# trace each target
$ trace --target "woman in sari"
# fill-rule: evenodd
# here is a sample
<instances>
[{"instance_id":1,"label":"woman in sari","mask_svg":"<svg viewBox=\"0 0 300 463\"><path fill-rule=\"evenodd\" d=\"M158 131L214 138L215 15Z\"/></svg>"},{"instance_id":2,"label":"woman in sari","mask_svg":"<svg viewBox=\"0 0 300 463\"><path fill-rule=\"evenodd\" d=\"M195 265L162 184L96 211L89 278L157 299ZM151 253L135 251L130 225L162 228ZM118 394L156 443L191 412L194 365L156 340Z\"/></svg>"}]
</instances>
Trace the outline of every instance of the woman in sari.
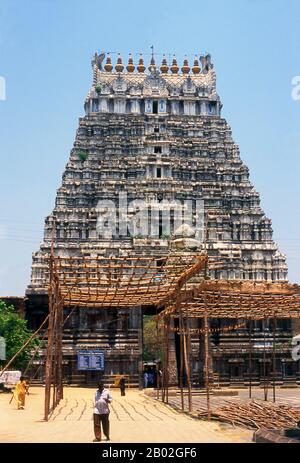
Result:
<instances>
[{"instance_id":1,"label":"woman in sari","mask_svg":"<svg viewBox=\"0 0 300 463\"><path fill-rule=\"evenodd\" d=\"M24 376L21 376L19 381L17 382L16 387L14 392L14 396L17 402L18 409L24 409L25 405L25 395L27 394L29 395L28 389L29 387L26 380Z\"/></svg>"}]
</instances>

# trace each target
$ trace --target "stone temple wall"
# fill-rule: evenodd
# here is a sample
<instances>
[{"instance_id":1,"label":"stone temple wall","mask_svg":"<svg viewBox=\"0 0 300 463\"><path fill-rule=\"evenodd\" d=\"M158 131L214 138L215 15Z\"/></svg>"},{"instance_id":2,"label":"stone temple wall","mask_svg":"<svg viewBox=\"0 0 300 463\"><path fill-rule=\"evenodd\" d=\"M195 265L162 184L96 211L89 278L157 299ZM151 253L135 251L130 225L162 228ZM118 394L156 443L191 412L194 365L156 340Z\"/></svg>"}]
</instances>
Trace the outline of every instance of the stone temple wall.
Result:
<instances>
[{"instance_id":1,"label":"stone temple wall","mask_svg":"<svg viewBox=\"0 0 300 463\"><path fill-rule=\"evenodd\" d=\"M180 71L176 59L169 66L165 59L159 68L153 57L147 70L141 57L136 68L130 56L126 69L120 56L114 68L108 55L103 68L104 55L96 55L92 62L93 72L93 83L84 104L85 115L80 118L74 144L58 190L53 211L45 220L44 238L39 250L33 254L32 277L27 292L29 317L34 321L35 301L45 294L45 259L49 254L54 229L55 253L62 256L154 255L166 255L175 239L186 234L200 251L205 248L209 256L214 256L224 264L210 273L210 278L287 281L287 269L285 258L273 240L271 221L261 208L259 195L250 181L248 168L243 162L227 121L221 115L222 105L216 89L216 74L209 55L200 57L200 62L196 59L191 69L186 59ZM82 344L80 329L86 329L83 319L77 317L66 337L66 345L72 346L74 355L77 346ZM104 330L110 336L113 328L101 328L103 313L94 314L95 327L89 331L90 342L101 346ZM176 217L179 205L188 203L190 210L190 221L186 228L179 226ZM125 336L123 344L115 339L109 355L128 351L130 342ZM148 231L145 235L140 218L140 202L146 203ZM130 316L127 327L133 336L137 334L136 318ZM140 358L131 361L137 375ZM124 336L123 326L119 324L116 329L119 336ZM224 346L221 358L231 359ZM204 207L203 219L199 221L199 206ZM135 350L141 354L140 342L137 337ZM111 211L116 211L116 222L111 221ZM166 212L169 220L161 220ZM125 204L120 214L120 204Z\"/></svg>"}]
</instances>

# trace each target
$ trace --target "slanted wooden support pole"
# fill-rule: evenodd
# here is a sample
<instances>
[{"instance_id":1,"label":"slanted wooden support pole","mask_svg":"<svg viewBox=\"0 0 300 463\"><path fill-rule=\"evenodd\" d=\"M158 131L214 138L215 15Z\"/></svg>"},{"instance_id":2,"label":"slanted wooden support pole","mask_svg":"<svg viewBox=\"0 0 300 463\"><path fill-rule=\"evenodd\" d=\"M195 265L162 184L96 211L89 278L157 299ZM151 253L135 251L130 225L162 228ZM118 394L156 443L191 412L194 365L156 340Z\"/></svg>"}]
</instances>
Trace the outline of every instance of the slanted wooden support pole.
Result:
<instances>
[{"instance_id":1,"label":"slanted wooden support pole","mask_svg":"<svg viewBox=\"0 0 300 463\"><path fill-rule=\"evenodd\" d=\"M188 327L188 320L185 320L185 323L183 323L183 329L184 327L183 336L184 357L184 363L187 382L188 390L188 398L189 412L193 411L192 410L192 404L191 387L190 372L190 368L188 354L188 345L187 347L188 341L188 337L187 333Z\"/></svg>"},{"instance_id":2,"label":"slanted wooden support pole","mask_svg":"<svg viewBox=\"0 0 300 463\"><path fill-rule=\"evenodd\" d=\"M187 342L188 350L187 348L188 366L188 377L189 397L189 410L190 414L193 410L192 393L192 385L193 381L192 374L193 370L192 365L192 348L190 332L190 322L188 318L187 319Z\"/></svg>"},{"instance_id":3,"label":"slanted wooden support pole","mask_svg":"<svg viewBox=\"0 0 300 463\"><path fill-rule=\"evenodd\" d=\"M39 327L29 338L24 344L16 353L5 366L1 369L0 373L1 375L12 365L15 360L23 351L28 345L38 334L43 327L45 325L49 318L49 316L48 314L42 323Z\"/></svg>"}]
</instances>

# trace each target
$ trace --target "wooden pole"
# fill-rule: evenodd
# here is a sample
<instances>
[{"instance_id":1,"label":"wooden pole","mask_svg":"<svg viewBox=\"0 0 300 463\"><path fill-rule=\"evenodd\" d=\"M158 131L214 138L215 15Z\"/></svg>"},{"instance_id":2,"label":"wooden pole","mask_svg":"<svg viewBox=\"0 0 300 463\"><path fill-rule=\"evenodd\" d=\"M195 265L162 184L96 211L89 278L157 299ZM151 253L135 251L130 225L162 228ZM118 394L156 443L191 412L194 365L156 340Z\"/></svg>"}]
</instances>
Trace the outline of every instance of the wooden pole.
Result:
<instances>
[{"instance_id":1,"label":"wooden pole","mask_svg":"<svg viewBox=\"0 0 300 463\"><path fill-rule=\"evenodd\" d=\"M53 303L54 311L53 334L53 344L52 367L52 410L54 410L57 404L57 349L57 314L58 316L57 309L57 290L55 282L55 277L54 280L54 305Z\"/></svg>"},{"instance_id":2,"label":"wooden pole","mask_svg":"<svg viewBox=\"0 0 300 463\"><path fill-rule=\"evenodd\" d=\"M160 384L162 380L162 378L160 378L158 366L156 364L156 379L157 395L157 400L159 400L159 392ZM158 340L158 322L156 319L156 337ZM163 335L164 337L164 332Z\"/></svg>"},{"instance_id":3,"label":"wooden pole","mask_svg":"<svg viewBox=\"0 0 300 463\"><path fill-rule=\"evenodd\" d=\"M189 413L192 413L193 408L192 401L192 369L191 360L192 362L191 352L192 346L191 348L190 326L190 320L188 314L186 310L185 317L185 327L186 331L185 340L185 353L186 369L187 375L188 395L188 399ZM187 287L185 283L185 292L187 289Z\"/></svg>"},{"instance_id":4,"label":"wooden pole","mask_svg":"<svg viewBox=\"0 0 300 463\"><path fill-rule=\"evenodd\" d=\"M205 316L205 365L205 381L206 385L207 403L207 410L208 420L212 419L211 418L210 399L209 368L209 354L208 325L208 318L206 313Z\"/></svg>"},{"instance_id":5,"label":"wooden pole","mask_svg":"<svg viewBox=\"0 0 300 463\"><path fill-rule=\"evenodd\" d=\"M267 401L268 399L268 390L267 386L266 369L266 319L265 317L263 321L264 333L264 341L263 360L263 375L264 393L264 400Z\"/></svg>"},{"instance_id":6,"label":"wooden pole","mask_svg":"<svg viewBox=\"0 0 300 463\"><path fill-rule=\"evenodd\" d=\"M50 257L50 276L49 299L49 313L48 336L48 340L46 357L45 368L45 393L44 416L44 420L48 421L50 410L50 404L51 386L52 378L53 356L53 348L54 326L54 311L53 288L53 254Z\"/></svg>"},{"instance_id":7,"label":"wooden pole","mask_svg":"<svg viewBox=\"0 0 300 463\"><path fill-rule=\"evenodd\" d=\"M53 221L52 227L52 231L51 248L49 260L49 288L48 292L49 314L48 332L47 343L47 348L45 366L45 392L44 415L44 420L48 422L50 410L51 391L51 387L53 370L53 354L54 334L55 312L55 302L54 279L54 240L55 224Z\"/></svg>"},{"instance_id":8,"label":"wooden pole","mask_svg":"<svg viewBox=\"0 0 300 463\"><path fill-rule=\"evenodd\" d=\"M207 308L207 304L206 295L204 292L205 308L204 326L205 334L205 383L206 387L207 403L207 414L208 420L211 420L211 416L210 397L210 391L209 370L209 334L208 332L209 328L208 323Z\"/></svg>"},{"instance_id":9,"label":"wooden pole","mask_svg":"<svg viewBox=\"0 0 300 463\"><path fill-rule=\"evenodd\" d=\"M186 374L188 390L188 398L189 412L193 411L192 410L192 405L191 388L190 373L190 369L188 357L187 336L187 326L188 320L186 319L182 322L184 330L183 333L183 337L184 357L184 365Z\"/></svg>"},{"instance_id":10,"label":"wooden pole","mask_svg":"<svg viewBox=\"0 0 300 463\"><path fill-rule=\"evenodd\" d=\"M275 404L276 400L276 335L277 321L274 314L273 325L273 401Z\"/></svg>"},{"instance_id":11,"label":"wooden pole","mask_svg":"<svg viewBox=\"0 0 300 463\"><path fill-rule=\"evenodd\" d=\"M163 334L164 344L164 353L163 362L162 381L162 402L165 402L165 398L166 390L165 391L166 384L166 380L167 360L167 321L164 320L164 330Z\"/></svg>"},{"instance_id":12,"label":"wooden pole","mask_svg":"<svg viewBox=\"0 0 300 463\"><path fill-rule=\"evenodd\" d=\"M64 307L62 302L58 302L57 307L57 402L58 404L63 397L63 371L62 360L63 362L62 353L62 342L63 320L63 313ZM59 296L59 292L58 290L58 294Z\"/></svg>"},{"instance_id":13,"label":"wooden pole","mask_svg":"<svg viewBox=\"0 0 300 463\"><path fill-rule=\"evenodd\" d=\"M170 323L171 323L170 319L168 316L167 323L167 341L166 360L166 386L166 402L168 405L169 397L169 352L170 348L169 343Z\"/></svg>"},{"instance_id":14,"label":"wooden pole","mask_svg":"<svg viewBox=\"0 0 300 463\"><path fill-rule=\"evenodd\" d=\"M252 319L250 319L249 322L249 398L252 398L252 338Z\"/></svg>"},{"instance_id":15,"label":"wooden pole","mask_svg":"<svg viewBox=\"0 0 300 463\"><path fill-rule=\"evenodd\" d=\"M180 343L180 381L181 401L181 408L183 412L184 410L184 399L183 380L184 364L183 345L183 326L182 319L181 306L180 308L179 323Z\"/></svg>"},{"instance_id":16,"label":"wooden pole","mask_svg":"<svg viewBox=\"0 0 300 463\"><path fill-rule=\"evenodd\" d=\"M192 354L192 348L190 332L190 323L188 317L187 319L187 339L188 351L187 349L188 354L188 358L189 378L189 408L190 414L193 410L192 393L193 378L192 377L193 370L192 359L193 361Z\"/></svg>"}]
</instances>

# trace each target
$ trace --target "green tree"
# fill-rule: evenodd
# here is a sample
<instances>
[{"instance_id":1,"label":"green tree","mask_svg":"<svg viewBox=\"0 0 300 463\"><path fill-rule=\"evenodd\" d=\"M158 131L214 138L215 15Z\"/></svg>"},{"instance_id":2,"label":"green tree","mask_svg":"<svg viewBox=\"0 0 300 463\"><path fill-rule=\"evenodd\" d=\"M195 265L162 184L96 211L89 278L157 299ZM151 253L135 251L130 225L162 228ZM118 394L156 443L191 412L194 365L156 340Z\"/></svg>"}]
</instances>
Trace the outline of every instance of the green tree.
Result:
<instances>
[{"instance_id":1,"label":"green tree","mask_svg":"<svg viewBox=\"0 0 300 463\"><path fill-rule=\"evenodd\" d=\"M152 361L155 359L162 359L163 353L163 332L160 324L157 329L156 321L154 316L144 316L144 323L143 334L144 338L143 361Z\"/></svg>"},{"instance_id":2,"label":"green tree","mask_svg":"<svg viewBox=\"0 0 300 463\"><path fill-rule=\"evenodd\" d=\"M25 343L28 340L32 333L27 327L27 321L20 317L12 305L7 305L4 301L0 300L0 336L4 337L6 344L6 361L0 361L0 365L4 366ZM35 337L15 360L12 367L21 370L25 368L31 357L31 351L39 344L39 340Z\"/></svg>"}]
</instances>

